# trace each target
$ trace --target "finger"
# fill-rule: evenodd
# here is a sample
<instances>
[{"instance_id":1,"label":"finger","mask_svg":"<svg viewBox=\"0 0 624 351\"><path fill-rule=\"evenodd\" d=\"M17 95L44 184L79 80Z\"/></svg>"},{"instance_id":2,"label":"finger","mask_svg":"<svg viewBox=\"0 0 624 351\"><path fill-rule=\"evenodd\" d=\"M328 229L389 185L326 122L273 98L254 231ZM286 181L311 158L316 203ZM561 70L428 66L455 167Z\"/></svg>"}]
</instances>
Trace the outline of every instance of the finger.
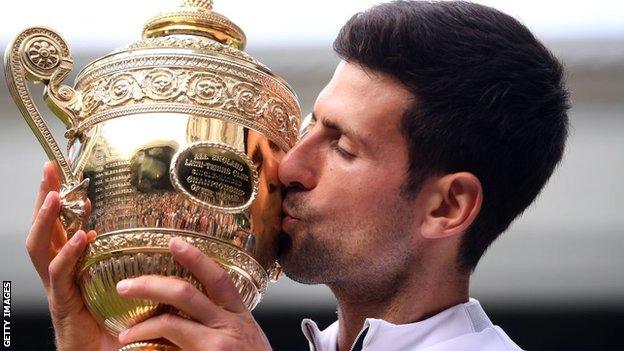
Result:
<instances>
[{"instance_id":1,"label":"finger","mask_svg":"<svg viewBox=\"0 0 624 351\"><path fill-rule=\"evenodd\" d=\"M221 266L204 254L198 249L180 238L174 238L169 243L169 247L176 261L189 270L202 284L207 294L214 303L232 312L238 313L247 312L247 308L243 303L237 288L236 288L229 275Z\"/></svg>"},{"instance_id":2,"label":"finger","mask_svg":"<svg viewBox=\"0 0 624 351\"><path fill-rule=\"evenodd\" d=\"M57 215L57 217L52 226L50 237L51 247L54 253L58 252L65 244L67 241L67 237L66 232L62 225L60 220Z\"/></svg>"},{"instance_id":3,"label":"finger","mask_svg":"<svg viewBox=\"0 0 624 351\"><path fill-rule=\"evenodd\" d=\"M40 185L39 193L35 201L35 203L32 218L33 223L38 212L40 207L41 207L48 192L53 191L59 191L60 187L60 181L56 169L56 165L51 162L45 162L43 169L43 178Z\"/></svg>"},{"instance_id":4,"label":"finger","mask_svg":"<svg viewBox=\"0 0 624 351\"><path fill-rule=\"evenodd\" d=\"M190 283L181 279L171 277L153 276L142 276L134 279L127 279L120 281L117 285L117 291L121 296L129 298L146 299L162 303L173 306L190 317L204 324L209 325L214 321L217 316L227 313L210 301L207 296L202 293Z\"/></svg>"},{"instance_id":5,"label":"finger","mask_svg":"<svg viewBox=\"0 0 624 351\"><path fill-rule=\"evenodd\" d=\"M176 315L166 313L146 320L120 333L118 339L122 344L126 344L137 341L165 338L184 350L190 351L195 350L206 349L207 345L207 341L213 339L211 336L217 335L212 330L198 323Z\"/></svg>"},{"instance_id":6,"label":"finger","mask_svg":"<svg viewBox=\"0 0 624 351\"><path fill-rule=\"evenodd\" d=\"M91 213L92 207L92 205L90 199L87 198L85 201L85 205L84 210L85 210L83 218L83 224L89 223L88 222L88 220ZM83 226L84 228L84 225Z\"/></svg>"},{"instance_id":7,"label":"finger","mask_svg":"<svg viewBox=\"0 0 624 351\"><path fill-rule=\"evenodd\" d=\"M92 243L95 239L97 235L96 231L93 230L89 230L91 231L87 232L87 241L90 243Z\"/></svg>"},{"instance_id":8,"label":"finger","mask_svg":"<svg viewBox=\"0 0 624 351\"><path fill-rule=\"evenodd\" d=\"M63 247L49 265L48 272L50 279L50 285L52 292L52 297L57 303L62 304L75 297L76 290L74 283L74 269L80 257L86 246L86 233L79 229Z\"/></svg>"},{"instance_id":9,"label":"finger","mask_svg":"<svg viewBox=\"0 0 624 351\"><path fill-rule=\"evenodd\" d=\"M54 255L51 249L51 234L54 226L57 219L60 208L60 200L57 192L52 191L48 193L42 205L39 209L38 213L28 235L26 242L26 247L32 262L43 281L47 288L48 276L48 266Z\"/></svg>"}]
</instances>

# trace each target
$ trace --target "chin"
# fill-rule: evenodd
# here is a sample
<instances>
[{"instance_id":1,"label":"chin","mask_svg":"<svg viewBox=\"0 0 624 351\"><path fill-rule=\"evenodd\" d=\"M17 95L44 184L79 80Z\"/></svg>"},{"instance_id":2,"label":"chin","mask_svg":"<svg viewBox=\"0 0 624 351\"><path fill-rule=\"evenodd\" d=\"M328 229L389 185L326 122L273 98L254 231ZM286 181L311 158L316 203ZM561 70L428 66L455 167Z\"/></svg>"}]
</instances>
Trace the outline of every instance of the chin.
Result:
<instances>
[{"instance_id":1,"label":"chin","mask_svg":"<svg viewBox=\"0 0 624 351\"><path fill-rule=\"evenodd\" d=\"M298 283L309 285L320 284L325 284L328 283L317 274L315 274L305 267L301 267L297 265L290 265L286 264L288 265L282 266L282 270L285 276L294 281Z\"/></svg>"},{"instance_id":2,"label":"chin","mask_svg":"<svg viewBox=\"0 0 624 351\"><path fill-rule=\"evenodd\" d=\"M320 248L315 245L313 241L307 240L293 242L293 237L287 233L283 233L280 239L280 243L278 253L279 262L282 268L282 272L289 278L299 283L306 284L326 284L330 282L335 275L335 260L332 259L332 255L325 255L329 252L326 247ZM318 252L324 252L325 254L319 256Z\"/></svg>"},{"instance_id":3,"label":"chin","mask_svg":"<svg viewBox=\"0 0 624 351\"><path fill-rule=\"evenodd\" d=\"M289 278L297 282L307 284L311 283L306 277L309 273L309 267L304 267L307 265L303 264L301 255L297 255L293 247L292 236L286 232L282 231L279 242L278 249L278 259L283 273Z\"/></svg>"}]
</instances>

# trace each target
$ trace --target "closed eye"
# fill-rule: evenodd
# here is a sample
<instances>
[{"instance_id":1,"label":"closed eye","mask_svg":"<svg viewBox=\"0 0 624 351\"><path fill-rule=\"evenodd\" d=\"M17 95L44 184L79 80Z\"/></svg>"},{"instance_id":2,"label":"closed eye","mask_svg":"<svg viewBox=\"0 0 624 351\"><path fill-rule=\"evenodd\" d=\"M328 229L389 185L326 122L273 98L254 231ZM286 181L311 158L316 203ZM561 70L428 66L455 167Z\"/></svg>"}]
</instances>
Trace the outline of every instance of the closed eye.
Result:
<instances>
[{"instance_id":1,"label":"closed eye","mask_svg":"<svg viewBox=\"0 0 624 351\"><path fill-rule=\"evenodd\" d=\"M333 140L330 145L332 149L333 150L342 157L348 160L352 160L355 156L347 151L339 145L339 140Z\"/></svg>"}]
</instances>

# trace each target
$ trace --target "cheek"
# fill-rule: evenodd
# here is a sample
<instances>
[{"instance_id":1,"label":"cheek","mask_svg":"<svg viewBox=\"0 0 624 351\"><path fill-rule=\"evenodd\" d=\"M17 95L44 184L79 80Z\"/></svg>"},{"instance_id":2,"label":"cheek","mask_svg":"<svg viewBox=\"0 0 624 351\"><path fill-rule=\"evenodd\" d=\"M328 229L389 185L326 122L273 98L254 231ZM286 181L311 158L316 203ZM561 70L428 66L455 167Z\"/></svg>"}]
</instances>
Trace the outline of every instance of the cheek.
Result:
<instances>
[{"instance_id":1,"label":"cheek","mask_svg":"<svg viewBox=\"0 0 624 351\"><path fill-rule=\"evenodd\" d=\"M349 217L360 222L370 222L395 205L399 200L399 191L402 183L386 172L370 170L360 172L346 173L333 172L332 176L328 179L327 184L323 191L319 193L319 209L332 217Z\"/></svg>"}]
</instances>

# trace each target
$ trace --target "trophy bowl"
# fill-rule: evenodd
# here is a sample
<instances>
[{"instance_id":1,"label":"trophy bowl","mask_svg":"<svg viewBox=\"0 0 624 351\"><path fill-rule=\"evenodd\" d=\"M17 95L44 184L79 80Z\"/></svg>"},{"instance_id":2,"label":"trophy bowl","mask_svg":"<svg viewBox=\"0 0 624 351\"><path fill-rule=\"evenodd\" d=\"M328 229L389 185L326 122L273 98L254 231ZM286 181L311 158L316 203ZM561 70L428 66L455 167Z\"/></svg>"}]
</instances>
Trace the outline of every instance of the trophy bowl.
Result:
<instances>
[{"instance_id":1,"label":"trophy bowl","mask_svg":"<svg viewBox=\"0 0 624 351\"><path fill-rule=\"evenodd\" d=\"M212 1L187 0L177 9L157 15L144 26L142 38L88 64L78 75L73 87L61 84L72 68L72 58L67 43L55 31L42 27L31 27L19 33L5 54L5 72L9 88L16 104L50 159L57 163L62 181L60 220L70 236L78 229L95 230L98 236L88 246L75 273L85 303L97 321L113 335L154 315L165 312L181 313L168 306L146 300L121 298L116 292L116 283L123 279L146 275L171 276L188 281L201 290L202 286L188 271L174 260L168 249L169 239L181 237L215 260L228 272L247 307L252 310L261 299L269 280L278 278L277 250L280 230L281 194L277 172L280 159L297 141L301 114L296 95L290 87L261 63L243 51L246 39L242 30L228 19L212 10ZM68 156L61 152L33 101L28 86L29 82L44 83L44 101L67 127ZM125 345L122 350L176 350L176 346L157 340ZM92 202L87 221L83 221L87 197Z\"/></svg>"}]
</instances>

